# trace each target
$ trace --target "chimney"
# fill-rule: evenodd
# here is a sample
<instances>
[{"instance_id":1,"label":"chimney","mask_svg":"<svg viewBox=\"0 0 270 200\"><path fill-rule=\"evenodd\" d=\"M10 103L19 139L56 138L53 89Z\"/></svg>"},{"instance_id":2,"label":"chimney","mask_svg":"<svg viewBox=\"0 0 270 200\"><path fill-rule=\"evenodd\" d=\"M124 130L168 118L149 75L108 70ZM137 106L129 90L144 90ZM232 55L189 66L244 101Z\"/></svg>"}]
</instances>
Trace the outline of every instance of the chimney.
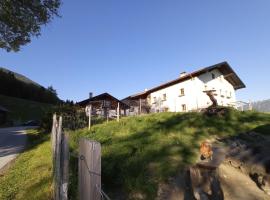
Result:
<instances>
[{"instance_id":1,"label":"chimney","mask_svg":"<svg viewBox=\"0 0 270 200\"><path fill-rule=\"evenodd\" d=\"M143 90L146 92L149 90L146 88Z\"/></svg>"},{"instance_id":2,"label":"chimney","mask_svg":"<svg viewBox=\"0 0 270 200\"><path fill-rule=\"evenodd\" d=\"M187 72L183 71L185 72L181 72L180 75L180 77L185 77L183 76L187 75Z\"/></svg>"},{"instance_id":3,"label":"chimney","mask_svg":"<svg viewBox=\"0 0 270 200\"><path fill-rule=\"evenodd\" d=\"M93 93L91 91L89 94L89 98L90 100L93 96Z\"/></svg>"}]
</instances>

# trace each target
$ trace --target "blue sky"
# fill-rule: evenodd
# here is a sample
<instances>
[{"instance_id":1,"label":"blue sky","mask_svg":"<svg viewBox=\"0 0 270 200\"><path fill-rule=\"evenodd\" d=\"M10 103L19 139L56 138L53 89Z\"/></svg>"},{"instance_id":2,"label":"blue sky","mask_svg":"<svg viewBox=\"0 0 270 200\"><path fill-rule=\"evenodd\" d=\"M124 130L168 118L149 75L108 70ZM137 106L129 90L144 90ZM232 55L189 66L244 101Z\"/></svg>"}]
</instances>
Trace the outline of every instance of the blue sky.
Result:
<instances>
[{"instance_id":1,"label":"blue sky","mask_svg":"<svg viewBox=\"0 0 270 200\"><path fill-rule=\"evenodd\" d=\"M191 72L201 68L227 60L247 86L247 88L237 91L237 99L242 100L260 100L270 98L269 88L270 80L270 0L264 0L257 1L251 0L229 0L225 1L209 0L188 0L184 1L180 0L80 0L72 1L64 0L60 12L63 17L54 20L42 29L42 35L38 38L33 38L32 43L23 47L19 53L10 53L0 50L0 65L7 68L23 74L45 86L53 85L57 90L60 98L78 101L87 98L90 91L96 94L108 92L117 97L121 98L176 78L183 71Z\"/></svg>"}]
</instances>

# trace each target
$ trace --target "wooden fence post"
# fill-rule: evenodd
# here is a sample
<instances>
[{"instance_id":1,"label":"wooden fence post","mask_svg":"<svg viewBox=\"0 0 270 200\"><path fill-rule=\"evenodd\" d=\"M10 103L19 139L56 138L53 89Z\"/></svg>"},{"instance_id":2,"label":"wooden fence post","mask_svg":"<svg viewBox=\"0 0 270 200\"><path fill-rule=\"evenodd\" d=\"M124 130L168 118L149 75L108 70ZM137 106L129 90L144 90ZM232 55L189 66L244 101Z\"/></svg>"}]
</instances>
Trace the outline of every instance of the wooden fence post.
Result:
<instances>
[{"instance_id":1,"label":"wooden fence post","mask_svg":"<svg viewBox=\"0 0 270 200\"><path fill-rule=\"evenodd\" d=\"M56 139L57 123L57 117L55 113L53 116L52 132L51 133L52 150L52 154L53 164L54 167L55 162L54 164L55 160L55 155L56 143Z\"/></svg>"},{"instance_id":2,"label":"wooden fence post","mask_svg":"<svg viewBox=\"0 0 270 200\"><path fill-rule=\"evenodd\" d=\"M57 129L56 142L55 159L55 185L56 183L55 190L55 200L60 200L61 182L61 149L62 131L62 118L60 115Z\"/></svg>"},{"instance_id":3,"label":"wooden fence post","mask_svg":"<svg viewBox=\"0 0 270 200\"><path fill-rule=\"evenodd\" d=\"M120 103L118 101L117 110L117 122L119 122L120 116Z\"/></svg>"},{"instance_id":4,"label":"wooden fence post","mask_svg":"<svg viewBox=\"0 0 270 200\"><path fill-rule=\"evenodd\" d=\"M62 118L60 115L59 120L60 121L57 121L57 117L55 113L53 116L52 135L51 133L52 145L52 151L53 173L54 195L54 200L67 200L68 198L67 194L68 190L68 180L69 160L69 150L68 139L68 135L63 133L62 128Z\"/></svg>"},{"instance_id":5,"label":"wooden fence post","mask_svg":"<svg viewBox=\"0 0 270 200\"><path fill-rule=\"evenodd\" d=\"M79 143L79 200L100 200L101 198L101 146L98 142L85 139L81 139Z\"/></svg>"},{"instance_id":6,"label":"wooden fence post","mask_svg":"<svg viewBox=\"0 0 270 200\"><path fill-rule=\"evenodd\" d=\"M69 147L68 143L69 139L68 134L66 134L64 133L62 138L61 149L61 185L61 190L60 192L61 200L68 200L68 190L69 172Z\"/></svg>"}]
</instances>

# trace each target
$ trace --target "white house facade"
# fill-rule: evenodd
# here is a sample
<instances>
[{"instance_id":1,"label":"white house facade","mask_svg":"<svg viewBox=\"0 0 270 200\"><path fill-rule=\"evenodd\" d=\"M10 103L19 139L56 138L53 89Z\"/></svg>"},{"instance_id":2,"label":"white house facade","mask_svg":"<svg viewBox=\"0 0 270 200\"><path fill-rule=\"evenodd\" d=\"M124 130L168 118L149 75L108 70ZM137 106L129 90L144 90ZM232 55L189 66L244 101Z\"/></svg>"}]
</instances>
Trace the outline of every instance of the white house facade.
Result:
<instances>
[{"instance_id":1,"label":"white house facade","mask_svg":"<svg viewBox=\"0 0 270 200\"><path fill-rule=\"evenodd\" d=\"M207 92L211 91L219 106L233 106L236 101L235 91L245 87L244 83L240 79L226 61L191 73L182 73L179 78L169 82L145 91L141 93L127 97L127 98L122 101L128 102L133 101L137 102L134 107L134 112L141 113L146 111L149 112L182 112L193 111L208 107L212 105L212 102L207 94ZM149 109L144 109L145 105Z\"/></svg>"}]
</instances>

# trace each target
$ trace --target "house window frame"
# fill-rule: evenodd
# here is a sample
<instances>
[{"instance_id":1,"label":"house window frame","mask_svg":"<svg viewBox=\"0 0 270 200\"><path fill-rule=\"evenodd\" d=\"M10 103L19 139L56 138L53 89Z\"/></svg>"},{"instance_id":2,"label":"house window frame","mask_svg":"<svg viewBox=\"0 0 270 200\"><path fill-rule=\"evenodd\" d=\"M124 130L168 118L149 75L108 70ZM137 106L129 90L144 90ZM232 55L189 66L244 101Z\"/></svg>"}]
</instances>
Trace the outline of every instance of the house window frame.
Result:
<instances>
[{"instance_id":1,"label":"house window frame","mask_svg":"<svg viewBox=\"0 0 270 200\"><path fill-rule=\"evenodd\" d=\"M157 97L153 97L153 104L156 104L157 102Z\"/></svg>"},{"instance_id":2,"label":"house window frame","mask_svg":"<svg viewBox=\"0 0 270 200\"><path fill-rule=\"evenodd\" d=\"M162 96L162 101L166 101L167 100L167 96L165 92Z\"/></svg>"},{"instance_id":3,"label":"house window frame","mask_svg":"<svg viewBox=\"0 0 270 200\"><path fill-rule=\"evenodd\" d=\"M187 111L187 107L186 104L181 104L181 108L182 112L186 112Z\"/></svg>"},{"instance_id":4,"label":"house window frame","mask_svg":"<svg viewBox=\"0 0 270 200\"><path fill-rule=\"evenodd\" d=\"M185 96L185 88L181 88L180 91L179 97Z\"/></svg>"}]
</instances>

